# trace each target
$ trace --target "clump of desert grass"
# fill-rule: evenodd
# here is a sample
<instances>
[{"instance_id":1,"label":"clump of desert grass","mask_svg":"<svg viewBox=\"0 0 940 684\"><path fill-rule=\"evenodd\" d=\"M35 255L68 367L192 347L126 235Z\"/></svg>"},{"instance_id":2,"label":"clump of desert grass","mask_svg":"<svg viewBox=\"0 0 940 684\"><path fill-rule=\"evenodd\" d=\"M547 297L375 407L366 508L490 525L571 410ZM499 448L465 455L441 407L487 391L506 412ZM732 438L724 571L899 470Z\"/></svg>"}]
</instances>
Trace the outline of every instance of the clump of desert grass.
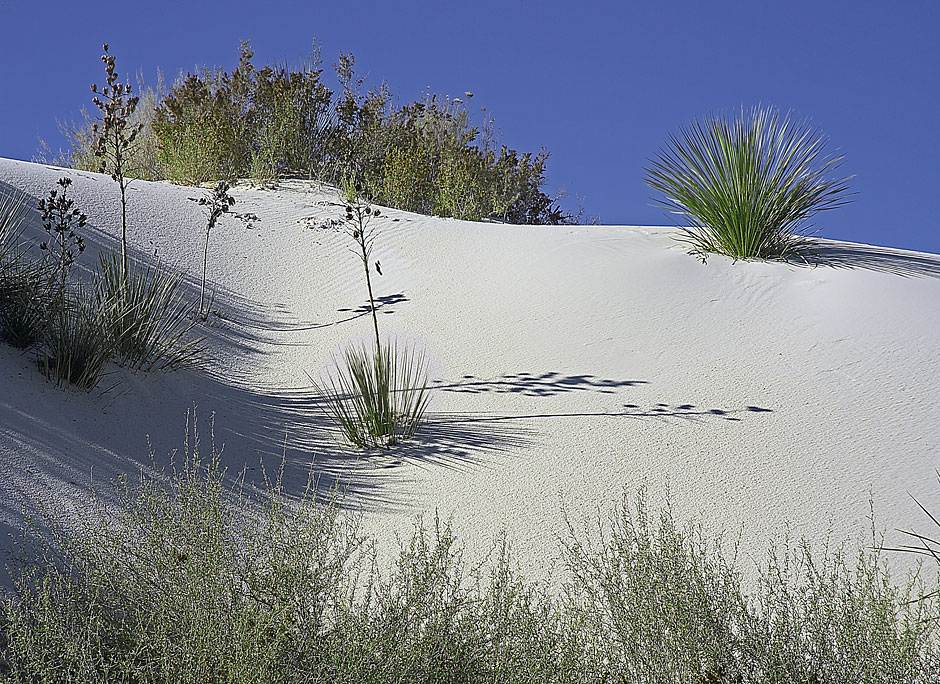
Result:
<instances>
[{"instance_id":1,"label":"clump of desert grass","mask_svg":"<svg viewBox=\"0 0 940 684\"><path fill-rule=\"evenodd\" d=\"M646 183L664 196L660 206L684 218L688 225L680 227L680 240L689 245L692 252L703 257L709 253L723 254L738 259L787 259L805 252L811 247L806 237L810 219L818 213L844 205L847 200L849 178L832 176L842 164L843 156L826 152L827 139L806 121L801 121L772 109L755 108L734 118L714 116L681 129L678 135L671 135L666 146L646 170Z\"/></svg>"},{"instance_id":2,"label":"clump of desert grass","mask_svg":"<svg viewBox=\"0 0 940 684\"><path fill-rule=\"evenodd\" d=\"M350 181L346 190L344 229L356 244L355 253L362 264L370 305L375 345L351 345L344 350L342 360L334 362L334 368L326 380L314 386L325 397L324 410L348 442L360 448L390 447L413 437L423 421L429 399L427 369L424 355L410 346L401 346L395 341L381 341L372 284L372 271L383 274L378 261L372 262L372 250L377 233L373 221L382 217L381 211L358 198L358 189Z\"/></svg>"},{"instance_id":3,"label":"clump of desert grass","mask_svg":"<svg viewBox=\"0 0 940 684\"><path fill-rule=\"evenodd\" d=\"M98 502L76 522L47 515L28 528L12 558L16 591L0 605L0 675L6 681L275 682L629 682L877 684L929 684L940 678L940 606L926 597L932 585L894 584L877 552L869 546L815 548L806 543L776 547L758 566L758 582L745 583L736 552L695 524L679 522L668 504L652 512L642 489L588 523L571 522L559 548L564 570L554 589L525 576L504 534L496 537L487 555L471 558L451 526L439 519L419 521L388 564L378 561L375 543L335 489L318 496L316 483L292 497L277 477L259 491L224 469L215 448L202 446L193 423L178 468L117 481L114 505Z\"/></svg>"}]
</instances>

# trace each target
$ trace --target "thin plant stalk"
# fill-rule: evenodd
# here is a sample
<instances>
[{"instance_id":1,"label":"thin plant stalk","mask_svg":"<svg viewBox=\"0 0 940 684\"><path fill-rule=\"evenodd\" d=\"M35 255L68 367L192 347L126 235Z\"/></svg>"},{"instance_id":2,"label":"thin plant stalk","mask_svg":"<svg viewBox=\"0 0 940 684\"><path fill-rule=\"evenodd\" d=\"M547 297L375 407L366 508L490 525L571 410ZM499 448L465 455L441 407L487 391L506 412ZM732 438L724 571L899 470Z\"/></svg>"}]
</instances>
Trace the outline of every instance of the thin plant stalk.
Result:
<instances>
[{"instance_id":1,"label":"thin plant stalk","mask_svg":"<svg viewBox=\"0 0 940 684\"><path fill-rule=\"evenodd\" d=\"M358 256L363 265L369 297L375 337L376 353L379 353L381 346L377 320L376 309L371 281L370 267L369 263L371 256L372 246L375 238L374 229L370 229L369 225L373 217L380 216L380 210L374 210L368 205L357 200L348 202L346 209L346 216L347 230L356 242L359 248Z\"/></svg>"}]
</instances>

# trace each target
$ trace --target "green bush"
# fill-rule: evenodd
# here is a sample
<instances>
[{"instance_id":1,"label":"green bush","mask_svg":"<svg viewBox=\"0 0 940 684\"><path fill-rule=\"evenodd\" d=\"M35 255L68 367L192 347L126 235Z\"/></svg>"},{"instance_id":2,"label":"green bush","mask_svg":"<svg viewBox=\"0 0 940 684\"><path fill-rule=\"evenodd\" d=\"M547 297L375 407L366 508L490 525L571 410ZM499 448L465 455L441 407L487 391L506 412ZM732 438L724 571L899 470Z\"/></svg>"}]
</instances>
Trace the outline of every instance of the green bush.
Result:
<instances>
[{"instance_id":1,"label":"green bush","mask_svg":"<svg viewBox=\"0 0 940 684\"><path fill-rule=\"evenodd\" d=\"M785 259L808 248L804 233L808 220L819 212L839 207L846 202L848 178L831 178L827 175L839 167L843 157L825 154L826 139L806 122L793 121L789 115L782 116L776 111L756 108L732 120L714 117L681 130L679 136L671 136L667 146L646 170L646 183L666 196L662 206L687 220L690 225L681 229L681 240L690 245L695 254L718 253L741 259Z\"/></svg>"},{"instance_id":2,"label":"green bush","mask_svg":"<svg viewBox=\"0 0 940 684\"><path fill-rule=\"evenodd\" d=\"M290 682L666 682L763 684L934 683L940 675L940 606L911 589L894 586L875 551L862 550L853 564L842 550L814 552L806 545L771 553L755 588L747 592L733 556L694 525L679 526L667 504L657 516L649 514L643 491L583 531L572 526L561 548L567 571L557 592L525 579L505 542L498 539L484 562L468 559L448 524L418 525L389 567L377 563L374 541L361 532L358 516L340 508L338 499L289 498L275 481L256 499L220 468L216 451L202 456L196 427L187 439L182 470L118 483L118 503L81 518L79 530L50 516L31 529L12 559L16 591L0 608L0 675L5 681Z\"/></svg>"}]
</instances>

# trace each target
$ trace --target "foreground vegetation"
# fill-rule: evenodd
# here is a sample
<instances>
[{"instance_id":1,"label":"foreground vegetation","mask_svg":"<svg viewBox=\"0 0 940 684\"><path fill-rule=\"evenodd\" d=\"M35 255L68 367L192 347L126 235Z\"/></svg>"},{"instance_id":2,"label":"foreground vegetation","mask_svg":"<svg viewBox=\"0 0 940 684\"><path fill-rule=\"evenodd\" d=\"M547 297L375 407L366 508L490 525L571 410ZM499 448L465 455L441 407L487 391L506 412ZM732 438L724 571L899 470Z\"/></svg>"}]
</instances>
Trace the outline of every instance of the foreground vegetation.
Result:
<instances>
[{"instance_id":1,"label":"foreground vegetation","mask_svg":"<svg viewBox=\"0 0 940 684\"><path fill-rule=\"evenodd\" d=\"M497 540L484 562L467 558L447 523L421 521L389 567L379 567L374 546L353 514L341 510L335 499L291 501L275 482L257 499L226 477L215 454L201 454L198 437L191 438L180 472L118 483L119 505L69 524L50 518L33 528L15 554L16 592L0 610L0 675L5 681L212 682L703 682L928 683L940 678L940 608L918 584L893 585L876 550L813 549L807 544L779 547L762 563L757 583L747 584L731 553L696 526L680 526L668 507L652 514L642 491L592 526L573 525L560 544L567 573L558 592L526 579L505 542Z\"/></svg>"}]
</instances>

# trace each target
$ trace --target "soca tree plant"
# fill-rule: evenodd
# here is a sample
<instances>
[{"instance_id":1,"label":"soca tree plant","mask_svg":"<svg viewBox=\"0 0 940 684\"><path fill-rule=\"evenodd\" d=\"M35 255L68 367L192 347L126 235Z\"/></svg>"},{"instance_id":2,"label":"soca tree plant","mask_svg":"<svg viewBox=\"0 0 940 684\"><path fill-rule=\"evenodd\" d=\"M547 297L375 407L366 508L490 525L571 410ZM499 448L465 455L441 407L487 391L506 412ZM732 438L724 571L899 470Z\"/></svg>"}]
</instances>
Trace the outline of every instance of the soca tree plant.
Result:
<instances>
[{"instance_id":1,"label":"soca tree plant","mask_svg":"<svg viewBox=\"0 0 940 684\"><path fill-rule=\"evenodd\" d=\"M373 221L382 214L358 198L358 189L350 185L346 190L344 230L356 243L355 253L362 263L370 302L375 342L374 348L364 344L347 348L342 361L336 363L335 374L329 378L325 387L314 386L327 397L326 413L349 442L360 448L389 447L414 436L423 419L428 404L427 369L424 356L407 347L401 347L395 342L382 341L379 332L371 275L373 267L378 275L382 275L380 262L371 262L372 247L377 233Z\"/></svg>"},{"instance_id":2,"label":"soca tree plant","mask_svg":"<svg viewBox=\"0 0 940 684\"><path fill-rule=\"evenodd\" d=\"M704 257L708 253L723 254L738 259L785 259L807 250L810 245L806 237L810 219L819 212L847 204L849 177L832 177L842 164L843 156L827 152L828 139L805 120L795 120L790 113L782 115L775 109L752 108L733 119L718 116L695 122L675 135L671 135L666 146L645 170L645 182L666 197L658 203L664 208L684 218L688 225L681 227L679 240L691 246L691 253Z\"/></svg>"},{"instance_id":3,"label":"soca tree plant","mask_svg":"<svg viewBox=\"0 0 940 684\"><path fill-rule=\"evenodd\" d=\"M105 63L106 84L99 92L97 84L91 84L91 90L95 95L93 101L100 111L100 120L92 126L94 156L99 162L99 173L109 173L120 189L122 225L122 276L123 290L127 290L128 255L127 248L126 190L130 182L126 174L136 139L143 128L142 124L132 122L132 116L138 104L138 97L131 97L131 84L119 82L115 66L115 57L109 54L109 44L104 44L101 60Z\"/></svg>"}]
</instances>

